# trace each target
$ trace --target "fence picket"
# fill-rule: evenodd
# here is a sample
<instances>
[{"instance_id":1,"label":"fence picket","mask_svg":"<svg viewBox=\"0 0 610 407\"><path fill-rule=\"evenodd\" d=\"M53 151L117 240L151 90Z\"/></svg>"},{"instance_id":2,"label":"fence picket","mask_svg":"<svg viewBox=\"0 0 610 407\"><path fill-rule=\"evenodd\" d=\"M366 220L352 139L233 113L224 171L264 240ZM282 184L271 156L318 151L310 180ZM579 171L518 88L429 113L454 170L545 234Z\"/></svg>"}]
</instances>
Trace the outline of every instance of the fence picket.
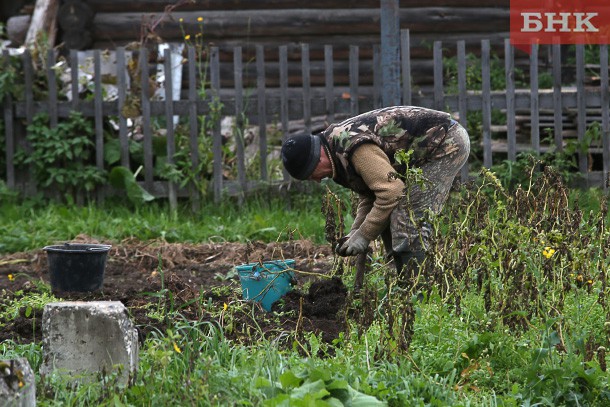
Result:
<instances>
[{"instance_id":1,"label":"fence picket","mask_svg":"<svg viewBox=\"0 0 610 407\"><path fill-rule=\"evenodd\" d=\"M334 108L334 84L333 61L333 45L325 45L324 48L325 81L325 94L326 118L329 123L334 121L335 106Z\"/></svg>"},{"instance_id":2,"label":"fence picket","mask_svg":"<svg viewBox=\"0 0 610 407\"><path fill-rule=\"evenodd\" d=\"M197 212L200 207L200 194L197 187L201 179L201 175L199 172L200 159L199 150L199 134L197 108L197 57L194 46L190 45L187 47L188 77L188 123L190 155L191 163L191 168L193 180L189 185L189 193L191 200L191 208L193 212ZM208 86L204 82L203 87Z\"/></svg>"},{"instance_id":3,"label":"fence picket","mask_svg":"<svg viewBox=\"0 0 610 407\"><path fill-rule=\"evenodd\" d=\"M579 143L583 141L586 129L586 100L585 77L585 50L583 44L576 44L576 77L577 99L577 135ZM587 154L584 152L579 150L578 155L578 164L581 174L586 175L588 167L588 161Z\"/></svg>"},{"instance_id":4,"label":"fence picket","mask_svg":"<svg viewBox=\"0 0 610 407\"><path fill-rule=\"evenodd\" d=\"M14 163L15 145L15 136L13 122L13 102L11 92L6 92L4 96L3 106L5 138L6 178L6 183L8 188L15 188L16 184ZM3 58L2 62L4 66L8 66L10 63L10 57L7 49L3 50Z\"/></svg>"},{"instance_id":5,"label":"fence picket","mask_svg":"<svg viewBox=\"0 0 610 407\"><path fill-rule=\"evenodd\" d=\"M482 81L482 129L484 165L487 168L491 168L492 164L491 128L491 90L490 67L490 40L482 40L481 45L481 59Z\"/></svg>"},{"instance_id":6,"label":"fence picket","mask_svg":"<svg viewBox=\"0 0 610 407\"><path fill-rule=\"evenodd\" d=\"M283 141L287 139L289 132L289 109L288 86L288 73L287 50L287 46L279 46L280 81L280 114L282 133L282 139ZM285 168L282 168L283 177L283 181L287 181L289 179L289 175Z\"/></svg>"},{"instance_id":7,"label":"fence picket","mask_svg":"<svg viewBox=\"0 0 610 407\"><path fill-rule=\"evenodd\" d=\"M350 114L353 116L359 113L359 46L354 45L350 45L349 50L349 69L350 99Z\"/></svg>"},{"instance_id":8,"label":"fence picket","mask_svg":"<svg viewBox=\"0 0 610 407\"><path fill-rule=\"evenodd\" d=\"M118 89L117 100L119 135L120 152L121 160L121 165L127 168L131 167L130 166L127 118L124 113L123 110L125 106L127 94L127 69L125 47L118 47L116 53L117 75L117 81Z\"/></svg>"},{"instance_id":9,"label":"fence picket","mask_svg":"<svg viewBox=\"0 0 610 407\"><path fill-rule=\"evenodd\" d=\"M400 31L401 37L401 52L402 78L403 100L403 105L411 105L412 103L411 69L410 46L411 48L410 39L410 33L408 29L404 29Z\"/></svg>"},{"instance_id":10,"label":"fence picket","mask_svg":"<svg viewBox=\"0 0 610 407\"><path fill-rule=\"evenodd\" d=\"M152 146L151 113L149 74L148 55L147 48L141 48L140 53L139 65L141 77L140 76L141 96L142 126L143 136L144 167L145 187L148 191L152 191L153 185L153 150Z\"/></svg>"},{"instance_id":11,"label":"fence picket","mask_svg":"<svg viewBox=\"0 0 610 407\"><path fill-rule=\"evenodd\" d=\"M46 56L46 65L47 63L46 71L47 75L48 97L47 111L49 117L50 127L53 128L57 127L58 121L58 105L57 80L54 68L56 62L54 49L49 49Z\"/></svg>"},{"instance_id":12,"label":"fence picket","mask_svg":"<svg viewBox=\"0 0 610 407\"><path fill-rule=\"evenodd\" d=\"M237 179L243 193L247 190L245 164L244 139L244 105L243 94L244 92L242 79L243 77L242 50L242 46L234 47L234 56L233 60L234 66L234 76L235 108L234 112L236 121L235 126L235 138L237 167ZM243 195L240 193L239 200L243 200Z\"/></svg>"},{"instance_id":13,"label":"fence picket","mask_svg":"<svg viewBox=\"0 0 610 407\"><path fill-rule=\"evenodd\" d=\"M442 43L441 41L434 41L433 46L433 66L434 88L433 95L434 93L434 108L438 110L445 110L444 102L443 77Z\"/></svg>"},{"instance_id":14,"label":"fence picket","mask_svg":"<svg viewBox=\"0 0 610 407\"><path fill-rule=\"evenodd\" d=\"M382 97L381 92L383 80L382 76L381 55L381 47L375 44L373 48L373 107L376 109L382 107Z\"/></svg>"},{"instance_id":15,"label":"fence picket","mask_svg":"<svg viewBox=\"0 0 610 407\"><path fill-rule=\"evenodd\" d=\"M602 143L603 151L602 155L603 159L603 176L602 181L604 190L610 189L610 91L609 76L608 72L609 68L608 59L608 45L600 45L600 88L601 102L602 124Z\"/></svg>"},{"instance_id":16,"label":"fence picket","mask_svg":"<svg viewBox=\"0 0 610 407\"><path fill-rule=\"evenodd\" d=\"M167 163L170 167L174 164L175 146L174 121L173 96L173 72L171 52L170 47L164 49L164 66L163 64L165 78L164 83L165 109L166 135L166 156ZM168 198L171 213L177 211L177 187L175 183L170 180L168 182Z\"/></svg>"},{"instance_id":17,"label":"fence picket","mask_svg":"<svg viewBox=\"0 0 610 407\"><path fill-rule=\"evenodd\" d=\"M457 56L458 88L458 111L460 124L466 129L468 129L467 110L468 99L467 92L466 72L467 68L466 59L466 48L464 39L457 42ZM469 176L469 166L467 161L461 169L461 180L466 181Z\"/></svg>"},{"instance_id":18,"label":"fence picket","mask_svg":"<svg viewBox=\"0 0 610 407\"><path fill-rule=\"evenodd\" d=\"M510 39L505 39L504 47L505 53L505 64L506 96L506 110L507 128L508 154L508 160L512 161L516 160L516 134L515 111L515 91L514 68L514 50L510 43Z\"/></svg>"},{"instance_id":19,"label":"fence picket","mask_svg":"<svg viewBox=\"0 0 610 407\"><path fill-rule=\"evenodd\" d=\"M265 68L264 49L262 45L256 45L257 86L258 94L258 112L259 134L259 149L261 180L268 181L267 162L267 141L266 126L267 122L265 98L266 91L265 86Z\"/></svg>"},{"instance_id":20,"label":"fence picket","mask_svg":"<svg viewBox=\"0 0 610 407\"><path fill-rule=\"evenodd\" d=\"M552 59L553 95L554 117L554 135L555 145L558 151L563 151L563 132L562 113L563 115L561 88L562 88L561 69L561 48L559 44L553 44L551 48L552 50Z\"/></svg>"},{"instance_id":21,"label":"fence picket","mask_svg":"<svg viewBox=\"0 0 610 407\"><path fill-rule=\"evenodd\" d=\"M305 132L310 134L312 132L311 111L311 93L310 70L309 44L302 44L301 47L302 79L302 87L303 119L304 120Z\"/></svg>"},{"instance_id":22,"label":"fence picket","mask_svg":"<svg viewBox=\"0 0 610 407\"><path fill-rule=\"evenodd\" d=\"M71 88L70 88L72 107L73 111L79 111L80 102L79 91L79 69L71 69L70 73L71 77ZM70 50L69 56L70 62L70 67L78 67L78 52L75 50Z\"/></svg>"},{"instance_id":23,"label":"fence picket","mask_svg":"<svg viewBox=\"0 0 610 407\"><path fill-rule=\"evenodd\" d=\"M540 154L539 107L539 93L538 70L538 55L539 47L536 43L531 46L531 51L529 60L530 64L530 115L531 131L530 140L532 149L536 154Z\"/></svg>"},{"instance_id":24,"label":"fence picket","mask_svg":"<svg viewBox=\"0 0 610 407\"><path fill-rule=\"evenodd\" d=\"M212 133L213 141L213 173L212 177L213 181L214 203L221 202L223 186L223 166L222 139L220 117L214 117L213 129ZM218 47L210 47L210 77L212 94L214 99L220 99L220 72L219 51Z\"/></svg>"}]
</instances>

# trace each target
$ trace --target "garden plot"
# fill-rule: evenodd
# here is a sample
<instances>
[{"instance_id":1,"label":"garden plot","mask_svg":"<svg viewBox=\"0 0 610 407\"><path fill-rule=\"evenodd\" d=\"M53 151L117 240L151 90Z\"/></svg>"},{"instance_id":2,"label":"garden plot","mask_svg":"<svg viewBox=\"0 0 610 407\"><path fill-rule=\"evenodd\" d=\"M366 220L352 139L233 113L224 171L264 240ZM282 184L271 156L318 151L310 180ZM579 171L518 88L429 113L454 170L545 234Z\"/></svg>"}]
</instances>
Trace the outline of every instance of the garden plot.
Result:
<instances>
[{"instance_id":1,"label":"garden plot","mask_svg":"<svg viewBox=\"0 0 610 407\"><path fill-rule=\"evenodd\" d=\"M167 319L178 314L188 320L203 321L214 321L224 328L228 337L246 343L255 339L250 333L255 329L267 338L284 337L287 332L302 330L319 334L326 340L331 341L337 337L344 327L342 309L348 291L339 278L329 278L334 259L329 245L315 245L308 241L302 240L283 243L248 243L171 244L164 242L145 242L126 241L115 244L109 252L102 289L92 293L53 293L62 300L121 301L127 308L138 330L141 341L151 331L170 327L173 321ZM273 305L273 312L267 313L256 303L247 302L242 299L240 283L233 266L245 263L279 259L295 259L296 284L291 292ZM0 263L0 289L3 293L2 301L6 304L26 293L50 296L47 257L43 250L6 255ZM16 310L14 319L1 321L0 341L10 339L23 343L41 340L41 328L42 306L33 305ZM79 236L79 242L99 243L85 236Z\"/></svg>"}]
</instances>

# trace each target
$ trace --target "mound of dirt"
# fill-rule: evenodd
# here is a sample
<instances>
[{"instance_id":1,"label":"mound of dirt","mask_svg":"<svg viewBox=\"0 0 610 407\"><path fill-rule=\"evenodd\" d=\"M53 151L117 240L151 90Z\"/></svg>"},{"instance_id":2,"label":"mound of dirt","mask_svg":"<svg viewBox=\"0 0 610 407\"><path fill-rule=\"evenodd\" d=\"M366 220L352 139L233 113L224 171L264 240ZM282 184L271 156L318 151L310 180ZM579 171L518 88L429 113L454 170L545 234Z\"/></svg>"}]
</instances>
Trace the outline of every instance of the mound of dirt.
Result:
<instances>
[{"instance_id":1,"label":"mound of dirt","mask_svg":"<svg viewBox=\"0 0 610 407\"><path fill-rule=\"evenodd\" d=\"M125 241L113 245L109 253L102 290L92 293L53 293L64 300L87 300L121 301L128 309L142 339L152 330L166 328L171 322L151 315L151 309L177 309L185 319L200 321L211 321L223 327L227 336L242 343L248 343L253 327L266 336L283 336L311 331L322 335L323 340L332 341L344 328L344 316L342 312L347 295L347 289L339 278L330 278L333 262L333 255L329 245L315 245L309 241L301 240L283 243L231 243L175 244L164 242ZM245 263L293 258L296 262L297 286L273 306L272 312L267 313L258 305L244 307L234 266ZM0 257L0 307L4 307L17 297L44 289L39 282L49 283L47 258L45 251L37 250ZM16 316L0 321L0 341L10 339L23 343L41 340L42 309L25 307ZM240 311L233 315L234 323L229 327L221 311L233 306ZM74 242L101 243L82 235Z\"/></svg>"}]
</instances>

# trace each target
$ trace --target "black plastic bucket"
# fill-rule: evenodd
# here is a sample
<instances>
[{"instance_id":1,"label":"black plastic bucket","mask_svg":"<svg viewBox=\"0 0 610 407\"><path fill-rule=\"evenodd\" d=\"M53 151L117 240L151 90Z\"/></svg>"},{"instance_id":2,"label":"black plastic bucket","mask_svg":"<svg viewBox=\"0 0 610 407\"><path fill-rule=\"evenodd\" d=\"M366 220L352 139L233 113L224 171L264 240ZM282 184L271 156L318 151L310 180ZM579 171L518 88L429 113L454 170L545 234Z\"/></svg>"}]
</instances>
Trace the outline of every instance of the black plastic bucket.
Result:
<instances>
[{"instance_id":1,"label":"black plastic bucket","mask_svg":"<svg viewBox=\"0 0 610 407\"><path fill-rule=\"evenodd\" d=\"M94 244L88 244L66 243L61 245L57 245L47 246L42 249L47 252L50 276L51 287L53 291L68 292L88 292L95 291L101 288L103 283L107 254L112 245Z\"/></svg>"}]
</instances>

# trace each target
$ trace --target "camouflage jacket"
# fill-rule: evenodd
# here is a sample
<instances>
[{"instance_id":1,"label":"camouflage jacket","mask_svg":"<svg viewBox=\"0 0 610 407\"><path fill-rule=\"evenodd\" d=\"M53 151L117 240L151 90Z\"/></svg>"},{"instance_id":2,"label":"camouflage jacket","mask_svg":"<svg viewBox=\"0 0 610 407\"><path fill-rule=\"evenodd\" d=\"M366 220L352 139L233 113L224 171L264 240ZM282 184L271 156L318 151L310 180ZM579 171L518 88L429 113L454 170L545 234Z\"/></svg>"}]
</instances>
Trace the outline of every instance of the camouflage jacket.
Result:
<instances>
[{"instance_id":1,"label":"camouflage jacket","mask_svg":"<svg viewBox=\"0 0 610 407\"><path fill-rule=\"evenodd\" d=\"M374 143L382 149L389 159L392 165L398 173L404 174L406 168L396 162L395 153L399 150L414 150L410 163L411 167L418 167L429 161L436 159L456 151L456 147L447 136L447 132L451 124L451 116L447 113L419 107L407 106L394 106L371 111L330 126L321 133L322 138L329 149L334 162L336 171L334 181L341 185L363 194L367 195L371 192L362 179L355 171L350 160L351 155L355 148L364 143Z\"/></svg>"}]
</instances>

